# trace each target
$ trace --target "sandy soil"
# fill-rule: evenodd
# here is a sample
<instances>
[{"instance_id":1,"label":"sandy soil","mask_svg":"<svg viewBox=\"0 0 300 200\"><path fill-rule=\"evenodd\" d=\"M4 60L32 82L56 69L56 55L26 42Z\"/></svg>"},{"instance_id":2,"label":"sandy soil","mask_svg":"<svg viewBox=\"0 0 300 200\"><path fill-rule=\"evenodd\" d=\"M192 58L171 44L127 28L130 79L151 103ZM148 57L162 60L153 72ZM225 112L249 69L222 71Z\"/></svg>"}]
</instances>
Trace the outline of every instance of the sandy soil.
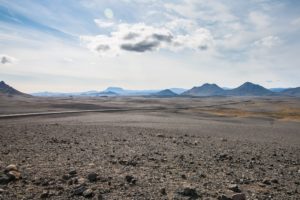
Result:
<instances>
[{"instance_id":1,"label":"sandy soil","mask_svg":"<svg viewBox=\"0 0 300 200\"><path fill-rule=\"evenodd\" d=\"M31 117L8 118L0 118L0 199L6 200L13 199L135 199L224 199L300 199L300 99L294 98L187 98L160 99L136 97L128 98L59 98L55 99L43 98L5 98L1 99L0 114L35 112L101 109L129 109L124 111L48 115ZM17 165L7 169L10 164Z\"/></svg>"}]
</instances>

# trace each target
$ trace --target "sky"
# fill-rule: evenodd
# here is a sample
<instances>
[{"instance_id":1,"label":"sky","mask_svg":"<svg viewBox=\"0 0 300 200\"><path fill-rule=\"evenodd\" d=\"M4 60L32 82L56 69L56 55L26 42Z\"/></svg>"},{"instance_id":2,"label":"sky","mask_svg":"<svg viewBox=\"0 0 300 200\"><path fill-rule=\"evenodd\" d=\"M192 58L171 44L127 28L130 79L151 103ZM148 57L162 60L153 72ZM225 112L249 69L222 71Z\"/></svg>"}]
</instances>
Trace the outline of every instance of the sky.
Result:
<instances>
[{"instance_id":1,"label":"sky","mask_svg":"<svg viewBox=\"0 0 300 200\"><path fill-rule=\"evenodd\" d=\"M268 88L283 87L300 87L300 0L160 0L0 0L0 79L20 90L26 92L48 91L57 92L74 92L94 90L102 90L110 86L117 86L129 89L161 89L178 87L183 88L189 88L207 83L215 83L223 87L236 87L247 81L259 84Z\"/></svg>"}]
</instances>

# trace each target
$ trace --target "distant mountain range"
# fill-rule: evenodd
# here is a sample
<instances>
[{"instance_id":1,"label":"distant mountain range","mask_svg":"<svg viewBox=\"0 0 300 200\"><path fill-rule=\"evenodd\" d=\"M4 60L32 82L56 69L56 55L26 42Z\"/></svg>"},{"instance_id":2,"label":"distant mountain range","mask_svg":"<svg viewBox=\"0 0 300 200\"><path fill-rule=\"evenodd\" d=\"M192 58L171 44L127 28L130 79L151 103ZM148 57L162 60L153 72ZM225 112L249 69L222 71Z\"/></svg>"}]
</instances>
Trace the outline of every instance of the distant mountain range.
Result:
<instances>
[{"instance_id":1,"label":"distant mountain range","mask_svg":"<svg viewBox=\"0 0 300 200\"><path fill-rule=\"evenodd\" d=\"M300 87L296 88L292 88L286 89L281 88L267 89L259 85L248 82L245 82L245 83L238 87L233 89L226 89L222 88L215 84L207 84L207 83L199 87L194 87L191 89L186 91L181 95L188 96L278 96L282 95L287 96L299 96L300 98Z\"/></svg>"},{"instance_id":2,"label":"distant mountain range","mask_svg":"<svg viewBox=\"0 0 300 200\"><path fill-rule=\"evenodd\" d=\"M113 92L120 95L133 96L138 96L149 95L160 91L158 90L130 90L124 89L120 87L108 87L107 89L102 92Z\"/></svg>"},{"instance_id":3,"label":"distant mountain range","mask_svg":"<svg viewBox=\"0 0 300 200\"><path fill-rule=\"evenodd\" d=\"M206 83L201 86L194 87L188 90L183 89L179 88L173 88L161 90L127 90L120 87L109 87L103 91L92 91L72 93L61 93L45 92L33 93L32 96L56 97L77 96L90 96L94 97L101 96L111 97L118 96L138 96L161 97L166 97L189 96L201 97L206 96L295 96L300 97L300 87L284 89L285 88L278 88L268 89L256 84L247 82L236 88L232 89L225 89L215 84L210 84ZM8 85L4 81L0 81L0 94L9 96L14 95L28 95L21 92Z\"/></svg>"},{"instance_id":4,"label":"distant mountain range","mask_svg":"<svg viewBox=\"0 0 300 200\"><path fill-rule=\"evenodd\" d=\"M124 89L120 87L108 87L108 88L102 91L94 91L96 90L86 92L68 93L45 92L32 93L33 96L55 96L59 97L74 96L145 96L152 95L156 93L160 92L160 90L130 90ZM169 90L176 94L180 94L185 91L186 91L186 89L178 88L170 88Z\"/></svg>"}]
</instances>

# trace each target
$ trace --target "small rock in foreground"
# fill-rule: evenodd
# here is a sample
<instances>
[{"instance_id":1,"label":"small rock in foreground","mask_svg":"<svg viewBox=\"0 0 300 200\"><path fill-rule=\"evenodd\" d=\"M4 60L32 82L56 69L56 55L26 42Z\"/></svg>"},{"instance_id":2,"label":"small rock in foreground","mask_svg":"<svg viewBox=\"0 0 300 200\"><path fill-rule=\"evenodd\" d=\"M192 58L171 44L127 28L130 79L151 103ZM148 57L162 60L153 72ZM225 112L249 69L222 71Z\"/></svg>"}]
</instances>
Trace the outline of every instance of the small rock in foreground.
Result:
<instances>
[{"instance_id":1,"label":"small rock in foreground","mask_svg":"<svg viewBox=\"0 0 300 200\"><path fill-rule=\"evenodd\" d=\"M84 186L80 186L75 188L74 188L73 192L72 190L73 195L82 195L83 193L86 189Z\"/></svg>"},{"instance_id":2,"label":"small rock in foreground","mask_svg":"<svg viewBox=\"0 0 300 200\"><path fill-rule=\"evenodd\" d=\"M238 192L236 193L240 192L241 192L241 191L238 186L237 184L230 184L228 187L228 189L234 192Z\"/></svg>"},{"instance_id":3,"label":"small rock in foreground","mask_svg":"<svg viewBox=\"0 0 300 200\"><path fill-rule=\"evenodd\" d=\"M127 175L126 174L125 179L129 184L134 185L135 185L137 180L131 175Z\"/></svg>"},{"instance_id":4,"label":"small rock in foreground","mask_svg":"<svg viewBox=\"0 0 300 200\"><path fill-rule=\"evenodd\" d=\"M235 194L232 196L232 200L246 200L246 198L245 194L241 193L237 193L239 194Z\"/></svg>"},{"instance_id":5,"label":"small rock in foreground","mask_svg":"<svg viewBox=\"0 0 300 200\"><path fill-rule=\"evenodd\" d=\"M84 191L82 195L83 196L87 198L93 197L94 195L93 191L90 189L88 189Z\"/></svg>"},{"instance_id":6,"label":"small rock in foreground","mask_svg":"<svg viewBox=\"0 0 300 200\"><path fill-rule=\"evenodd\" d=\"M232 200L232 199L223 194L224 195L221 195L216 199L221 200Z\"/></svg>"},{"instance_id":7,"label":"small rock in foreground","mask_svg":"<svg viewBox=\"0 0 300 200\"><path fill-rule=\"evenodd\" d=\"M196 190L196 189L188 187L186 187L182 190L177 192L179 193L179 194L183 196L194 197L194 198L199 197L199 195Z\"/></svg>"},{"instance_id":8,"label":"small rock in foreground","mask_svg":"<svg viewBox=\"0 0 300 200\"><path fill-rule=\"evenodd\" d=\"M97 177L98 175L96 173L92 172L93 173L89 173L87 177L87 179L91 182L96 182L97 181Z\"/></svg>"}]
</instances>

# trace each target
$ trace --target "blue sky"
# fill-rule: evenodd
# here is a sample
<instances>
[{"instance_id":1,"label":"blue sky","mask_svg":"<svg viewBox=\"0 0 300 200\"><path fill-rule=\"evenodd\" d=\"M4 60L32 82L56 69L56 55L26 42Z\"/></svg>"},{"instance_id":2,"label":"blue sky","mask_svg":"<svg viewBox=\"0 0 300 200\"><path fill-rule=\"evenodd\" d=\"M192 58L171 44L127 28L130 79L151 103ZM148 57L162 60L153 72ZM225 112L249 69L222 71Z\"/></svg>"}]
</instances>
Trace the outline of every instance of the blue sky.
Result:
<instances>
[{"instance_id":1,"label":"blue sky","mask_svg":"<svg viewBox=\"0 0 300 200\"><path fill-rule=\"evenodd\" d=\"M0 0L0 79L25 92L48 91L72 91L101 90L109 86L119 86L130 89L159 89L175 87L190 88L207 82L214 83L227 87L235 87L247 81L255 82L266 87L295 87L300 86L300 15L300 0L251 0L247 1L239 0L123 0Z\"/></svg>"}]
</instances>

